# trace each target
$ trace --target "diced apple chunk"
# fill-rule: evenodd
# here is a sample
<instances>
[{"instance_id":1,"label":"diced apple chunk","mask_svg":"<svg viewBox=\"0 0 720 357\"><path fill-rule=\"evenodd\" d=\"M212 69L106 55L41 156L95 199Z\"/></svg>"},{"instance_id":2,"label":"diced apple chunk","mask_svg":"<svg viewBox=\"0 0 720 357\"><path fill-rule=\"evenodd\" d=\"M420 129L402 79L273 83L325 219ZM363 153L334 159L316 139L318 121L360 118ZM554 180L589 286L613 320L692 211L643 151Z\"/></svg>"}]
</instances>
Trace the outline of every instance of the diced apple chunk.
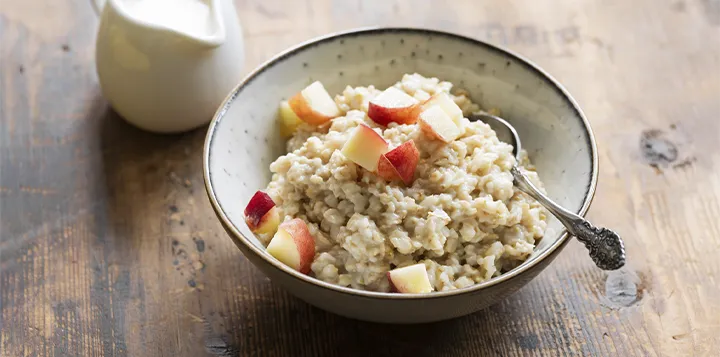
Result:
<instances>
[{"instance_id":1,"label":"diced apple chunk","mask_svg":"<svg viewBox=\"0 0 720 357\"><path fill-rule=\"evenodd\" d=\"M279 111L280 125L280 132L283 137L290 137L295 131L299 125L303 122L295 113L292 109L287 101L283 101L280 105Z\"/></svg>"},{"instance_id":2,"label":"diced apple chunk","mask_svg":"<svg viewBox=\"0 0 720 357\"><path fill-rule=\"evenodd\" d=\"M461 121L463 117L463 113L461 109L446 92L439 92L435 94L423 104L423 108L427 109L437 104L452 120L459 128L461 125Z\"/></svg>"},{"instance_id":3,"label":"diced apple chunk","mask_svg":"<svg viewBox=\"0 0 720 357\"><path fill-rule=\"evenodd\" d=\"M387 274L391 287L391 291L402 293L431 293L433 290L428 277L425 265L421 263L391 270Z\"/></svg>"},{"instance_id":4,"label":"diced apple chunk","mask_svg":"<svg viewBox=\"0 0 720 357\"><path fill-rule=\"evenodd\" d=\"M458 127L442 108L438 105L433 105L422 112L419 117L419 124L422 131L426 135L431 138L439 140L447 143L451 142L460 136L461 132Z\"/></svg>"},{"instance_id":5,"label":"diced apple chunk","mask_svg":"<svg viewBox=\"0 0 720 357\"><path fill-rule=\"evenodd\" d=\"M404 92L394 87L390 87L369 102L368 115L373 121L381 125L387 125L392 122L403 124L411 124L416 122L417 118L418 100L417 100Z\"/></svg>"},{"instance_id":6,"label":"diced apple chunk","mask_svg":"<svg viewBox=\"0 0 720 357\"><path fill-rule=\"evenodd\" d=\"M378 165L376 171L377 175L387 181L393 181L401 179L395 168L385 155L381 155L378 161Z\"/></svg>"},{"instance_id":7,"label":"diced apple chunk","mask_svg":"<svg viewBox=\"0 0 720 357\"><path fill-rule=\"evenodd\" d=\"M362 124L355 128L341 150L342 154L355 163L367 170L373 172L377 169L378 161L381 155L388 151L388 144L382 136L366 125Z\"/></svg>"},{"instance_id":8,"label":"diced apple chunk","mask_svg":"<svg viewBox=\"0 0 720 357\"><path fill-rule=\"evenodd\" d=\"M249 202L244 211L245 221L252 232L260 234L275 233L276 230L280 222L279 212L273 200L265 192L257 191Z\"/></svg>"},{"instance_id":9,"label":"diced apple chunk","mask_svg":"<svg viewBox=\"0 0 720 357\"><path fill-rule=\"evenodd\" d=\"M299 93L289 99L289 105L297 116L302 120L311 125L320 125L325 123L336 117L341 115L340 109L326 90L320 81L315 81Z\"/></svg>"},{"instance_id":10,"label":"diced apple chunk","mask_svg":"<svg viewBox=\"0 0 720 357\"><path fill-rule=\"evenodd\" d=\"M419 160L419 152L413 140L409 140L381 156L378 163L377 172L379 176L389 181L400 179L407 185L411 184L414 178L414 174Z\"/></svg>"},{"instance_id":11,"label":"diced apple chunk","mask_svg":"<svg viewBox=\"0 0 720 357\"><path fill-rule=\"evenodd\" d=\"M309 274L315 251L315 244L314 239L310 233L305 222L298 218L281 223L277 231L268 245L266 250L271 255L286 265L302 273Z\"/></svg>"}]
</instances>

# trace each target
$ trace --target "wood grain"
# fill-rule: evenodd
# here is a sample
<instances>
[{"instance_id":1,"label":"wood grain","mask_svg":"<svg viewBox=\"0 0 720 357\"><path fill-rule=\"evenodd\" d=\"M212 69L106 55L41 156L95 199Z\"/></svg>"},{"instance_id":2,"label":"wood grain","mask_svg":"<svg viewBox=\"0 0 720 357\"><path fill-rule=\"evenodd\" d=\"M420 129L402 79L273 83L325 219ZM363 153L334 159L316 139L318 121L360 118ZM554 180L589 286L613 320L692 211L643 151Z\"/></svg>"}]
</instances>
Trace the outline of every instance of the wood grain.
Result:
<instances>
[{"instance_id":1,"label":"wood grain","mask_svg":"<svg viewBox=\"0 0 720 357\"><path fill-rule=\"evenodd\" d=\"M100 94L93 63L95 15L86 1L54 0L0 1L0 356L368 356L720 356L720 150L720 2L713 0L461 1L404 0L388 1L305 0L290 5L280 0L236 0L246 36L248 70L284 48L317 35L358 26L381 25L429 26L502 44L533 59L564 83L584 108L594 127L601 155L600 185L589 217L597 223L615 228L625 236L630 263L624 270L608 274L595 269L580 244L573 241L552 266L522 290L501 303L471 316L434 324L397 327L348 320L308 306L271 284L230 242L215 219L202 187L201 156L204 129L178 136L156 136L132 128L110 110Z\"/></svg>"}]
</instances>

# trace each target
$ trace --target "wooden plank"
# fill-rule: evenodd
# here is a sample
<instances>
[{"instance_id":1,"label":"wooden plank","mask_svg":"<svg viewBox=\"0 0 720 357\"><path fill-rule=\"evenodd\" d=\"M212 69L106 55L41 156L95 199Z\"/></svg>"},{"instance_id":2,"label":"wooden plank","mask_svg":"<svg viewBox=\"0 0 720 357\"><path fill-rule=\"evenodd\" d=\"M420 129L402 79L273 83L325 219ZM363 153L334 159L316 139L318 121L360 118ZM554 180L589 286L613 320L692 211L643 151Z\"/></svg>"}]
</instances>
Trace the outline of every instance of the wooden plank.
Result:
<instances>
[{"instance_id":1,"label":"wooden plank","mask_svg":"<svg viewBox=\"0 0 720 357\"><path fill-rule=\"evenodd\" d=\"M313 36L358 26L383 25L427 26L447 30L505 45L535 60L567 86L590 117L598 140L601 158L600 186L589 217L594 221L618 229L626 239L630 263L624 271L607 274L594 269L580 244L573 241L550 268L518 293L485 311L452 321L401 328L349 320L312 308L274 286L239 253L218 225L203 191L201 172L202 129L179 136L157 136L134 129L111 112L100 94L93 64L95 16L85 1L4 1L0 7L0 255L0 355L5 356L261 356L372 355L483 356L600 355L611 356L713 356L720 352L720 300L719 275L720 155L716 149L720 130L720 7L716 0L558 1L551 3L528 0L481 2L305 0L293 8L281 0L236 2L246 35L248 70L282 49Z\"/></svg>"}]
</instances>

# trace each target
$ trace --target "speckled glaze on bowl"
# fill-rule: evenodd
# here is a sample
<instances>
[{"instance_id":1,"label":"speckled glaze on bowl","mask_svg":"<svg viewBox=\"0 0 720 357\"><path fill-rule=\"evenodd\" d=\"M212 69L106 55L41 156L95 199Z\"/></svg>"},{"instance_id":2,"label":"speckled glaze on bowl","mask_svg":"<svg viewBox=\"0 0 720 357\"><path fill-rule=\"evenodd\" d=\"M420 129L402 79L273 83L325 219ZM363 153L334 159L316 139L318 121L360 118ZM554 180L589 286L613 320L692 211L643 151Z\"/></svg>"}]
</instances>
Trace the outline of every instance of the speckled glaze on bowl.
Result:
<instances>
[{"instance_id":1,"label":"speckled glaze on bowl","mask_svg":"<svg viewBox=\"0 0 720 357\"><path fill-rule=\"evenodd\" d=\"M213 207L227 232L246 257L275 283L312 305L342 315L363 320L393 323L416 323L443 320L468 314L489 306L516 291L533 278L551 262L568 241L567 233L557 221L551 219L548 232L527 261L510 272L468 288L422 295L369 292L333 285L299 273L285 266L266 253L263 246L248 229L243 219L244 207L254 192L265 187L270 179L269 164L284 153L284 141L279 134L276 117L279 103L315 80L321 80L332 95L340 93L346 85L374 85L382 90L399 80L403 74L415 72L449 81L469 91L471 98L485 108L499 108L504 116L516 127L551 197L569 209L584 215L590 205L597 181L598 163L594 139L588 122L571 96L550 76L527 60L508 51L480 41L449 33L423 29L397 28L374 28L338 33L312 40L281 53L256 69L229 95L217 112L209 128L204 149L204 173L207 191Z\"/></svg>"}]
</instances>

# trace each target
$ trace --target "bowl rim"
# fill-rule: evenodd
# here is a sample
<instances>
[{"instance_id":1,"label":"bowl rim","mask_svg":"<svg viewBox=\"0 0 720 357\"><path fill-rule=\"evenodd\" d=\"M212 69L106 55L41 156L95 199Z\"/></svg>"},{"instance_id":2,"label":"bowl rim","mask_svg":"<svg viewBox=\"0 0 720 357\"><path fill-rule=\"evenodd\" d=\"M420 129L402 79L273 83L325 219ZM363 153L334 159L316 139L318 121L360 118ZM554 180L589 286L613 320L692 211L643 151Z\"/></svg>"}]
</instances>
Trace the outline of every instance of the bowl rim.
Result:
<instances>
[{"instance_id":1,"label":"bowl rim","mask_svg":"<svg viewBox=\"0 0 720 357\"><path fill-rule=\"evenodd\" d=\"M569 241L569 234L564 227L560 232L560 237L544 252L524 262L517 267L497 277L468 287L445 291L438 291L428 294L401 294L360 290L329 283L298 272L274 259L250 242L230 220L218 200L212 184L209 163L211 145L218 125L234 100L245 86L267 69L287 58L323 43L343 38L391 33L400 33L421 34L449 38L465 42L512 58L529 70L535 72L566 99L576 116L580 118L585 129L587 143L591 148L592 166L591 178L582 205L577 214L585 216L595 195L599 172L599 162L595 137L588 120L577 102L563 86L552 76L529 59L505 47L489 43L467 36L436 29L413 27L364 27L334 32L309 39L286 49L260 64L243 78L240 82L226 97L218 108L209 125L203 149L203 175L207 195L215 212L226 231L230 232L235 243L240 242L250 251L271 265L293 278L312 285L339 293L374 299L401 300L433 299L473 293L507 281L523 274L553 255ZM246 250L241 249L245 255Z\"/></svg>"}]
</instances>

